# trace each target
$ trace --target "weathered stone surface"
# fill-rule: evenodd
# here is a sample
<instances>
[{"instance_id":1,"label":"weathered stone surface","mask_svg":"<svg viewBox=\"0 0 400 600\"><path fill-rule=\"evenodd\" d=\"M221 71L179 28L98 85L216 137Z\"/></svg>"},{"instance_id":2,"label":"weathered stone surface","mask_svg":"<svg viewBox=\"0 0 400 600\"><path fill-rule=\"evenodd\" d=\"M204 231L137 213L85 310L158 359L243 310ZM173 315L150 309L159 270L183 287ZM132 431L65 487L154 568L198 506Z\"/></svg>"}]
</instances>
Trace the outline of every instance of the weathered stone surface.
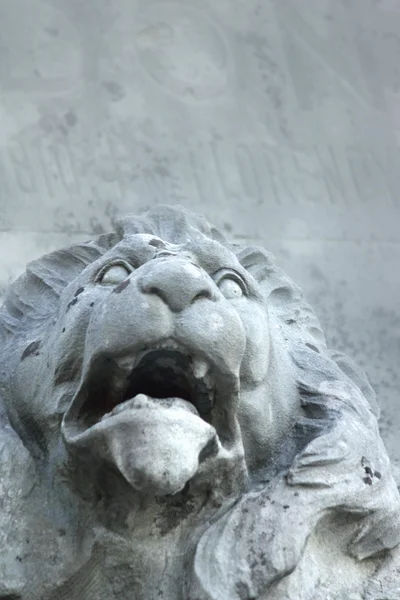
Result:
<instances>
[{"instance_id":1,"label":"weathered stone surface","mask_svg":"<svg viewBox=\"0 0 400 600\"><path fill-rule=\"evenodd\" d=\"M399 597L400 498L377 426L378 408L374 393L363 372L345 355L328 349L319 323L298 287L275 265L272 257L261 248L232 245L202 218L178 208L160 207L138 217L121 218L114 233L52 253L29 264L25 273L10 287L0 314L0 361L1 427L0 598L30 599L146 600L159 598L182 600L378 599Z\"/></svg>"}]
</instances>

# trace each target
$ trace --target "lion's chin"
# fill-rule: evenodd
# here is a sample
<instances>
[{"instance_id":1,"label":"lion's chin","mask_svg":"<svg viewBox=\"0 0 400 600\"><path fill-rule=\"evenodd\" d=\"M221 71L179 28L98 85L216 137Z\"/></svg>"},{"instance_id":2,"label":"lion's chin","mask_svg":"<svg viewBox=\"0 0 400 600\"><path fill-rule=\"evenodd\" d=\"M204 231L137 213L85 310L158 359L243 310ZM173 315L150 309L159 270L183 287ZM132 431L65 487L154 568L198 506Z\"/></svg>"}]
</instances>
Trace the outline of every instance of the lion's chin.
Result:
<instances>
[{"instance_id":1,"label":"lion's chin","mask_svg":"<svg viewBox=\"0 0 400 600\"><path fill-rule=\"evenodd\" d=\"M195 475L203 461L219 452L220 446L216 430L210 425L198 416L197 412L190 403L178 398L170 399L164 402L150 398L144 394L140 394L107 415L100 421L84 431L75 430L64 423L64 439L69 449L82 454L89 452L114 465L136 491L160 496L174 494L182 490L188 481Z\"/></svg>"}]
</instances>

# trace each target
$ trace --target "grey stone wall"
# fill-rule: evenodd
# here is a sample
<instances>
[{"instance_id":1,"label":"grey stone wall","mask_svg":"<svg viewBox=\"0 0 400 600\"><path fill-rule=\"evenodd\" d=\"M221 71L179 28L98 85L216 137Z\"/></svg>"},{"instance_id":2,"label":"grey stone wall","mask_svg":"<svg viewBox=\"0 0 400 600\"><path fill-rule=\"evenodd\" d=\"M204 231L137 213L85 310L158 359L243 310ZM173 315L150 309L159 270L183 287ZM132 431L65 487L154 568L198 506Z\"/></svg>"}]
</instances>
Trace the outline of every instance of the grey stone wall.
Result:
<instances>
[{"instance_id":1,"label":"grey stone wall","mask_svg":"<svg viewBox=\"0 0 400 600\"><path fill-rule=\"evenodd\" d=\"M400 285L400 199L399 192L400 152L400 6L396 0L299 0L172 0L46 0L0 0L0 294L32 258L110 228L114 217L159 203L178 203L200 212L232 236L267 246L286 270L300 284L319 315L331 345L350 353L367 371L382 406L381 429L392 458L400 461L400 371L400 314L398 308Z\"/></svg>"}]
</instances>

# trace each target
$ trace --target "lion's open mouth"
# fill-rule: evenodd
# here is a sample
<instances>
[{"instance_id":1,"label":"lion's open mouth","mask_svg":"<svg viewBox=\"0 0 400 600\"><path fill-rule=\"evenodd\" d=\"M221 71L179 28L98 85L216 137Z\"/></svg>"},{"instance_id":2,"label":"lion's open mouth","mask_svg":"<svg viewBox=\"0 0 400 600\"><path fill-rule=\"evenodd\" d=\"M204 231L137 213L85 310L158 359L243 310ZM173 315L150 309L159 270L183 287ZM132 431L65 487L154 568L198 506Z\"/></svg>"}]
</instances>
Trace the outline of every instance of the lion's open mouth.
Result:
<instances>
[{"instance_id":1,"label":"lion's open mouth","mask_svg":"<svg viewBox=\"0 0 400 600\"><path fill-rule=\"evenodd\" d=\"M187 402L195 409L201 418L207 421L214 403L215 390L209 364L202 359L192 356L174 342L168 340L154 348L147 349L136 356L127 356L116 358L105 356L97 358L92 365L83 390L83 401L77 415L80 426L86 429L118 412L133 406L135 397L141 394L165 402L172 402L177 399Z\"/></svg>"}]
</instances>

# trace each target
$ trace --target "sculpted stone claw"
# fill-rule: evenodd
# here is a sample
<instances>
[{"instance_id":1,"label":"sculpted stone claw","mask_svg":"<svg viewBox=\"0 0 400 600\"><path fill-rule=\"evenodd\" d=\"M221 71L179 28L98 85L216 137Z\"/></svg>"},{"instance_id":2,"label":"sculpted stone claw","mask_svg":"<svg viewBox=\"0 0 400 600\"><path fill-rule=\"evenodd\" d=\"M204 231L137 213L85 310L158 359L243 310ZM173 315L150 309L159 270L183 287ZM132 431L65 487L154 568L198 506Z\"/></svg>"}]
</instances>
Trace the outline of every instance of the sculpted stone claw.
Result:
<instances>
[{"instance_id":1,"label":"sculpted stone claw","mask_svg":"<svg viewBox=\"0 0 400 600\"><path fill-rule=\"evenodd\" d=\"M47 255L27 266L26 273L11 285L0 313L0 594L22 600L154 600L325 600L399 598L400 498L376 421L379 411L373 391L365 376L346 355L328 350L319 323L297 287L262 248L233 246L203 219L180 208L159 207L139 217L125 217L118 222L115 233Z\"/></svg>"}]
</instances>

